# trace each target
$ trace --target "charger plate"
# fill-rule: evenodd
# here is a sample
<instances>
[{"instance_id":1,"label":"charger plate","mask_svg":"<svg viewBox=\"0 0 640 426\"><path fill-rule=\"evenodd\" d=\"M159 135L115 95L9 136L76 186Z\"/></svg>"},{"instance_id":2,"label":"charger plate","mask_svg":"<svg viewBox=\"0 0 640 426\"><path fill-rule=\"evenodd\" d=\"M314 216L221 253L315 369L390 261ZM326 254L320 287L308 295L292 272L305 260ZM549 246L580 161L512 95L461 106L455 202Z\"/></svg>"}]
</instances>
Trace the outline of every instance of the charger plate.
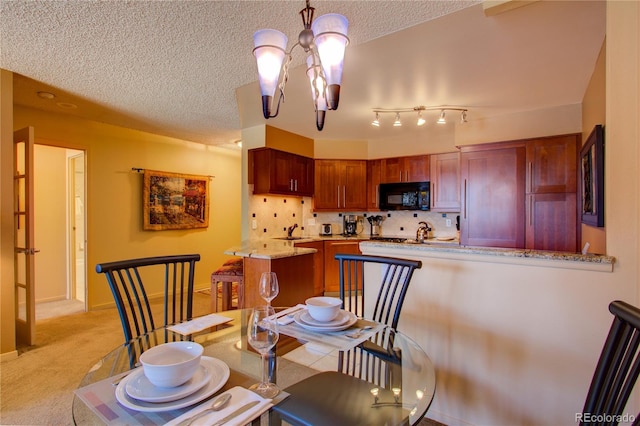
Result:
<instances>
[{"instance_id":1,"label":"charger plate","mask_svg":"<svg viewBox=\"0 0 640 426\"><path fill-rule=\"evenodd\" d=\"M143 412L156 412L167 411L186 407L197 403L212 395L225 385L230 375L230 370L226 363L218 359L210 357L202 356L201 363L208 371L211 375L211 380L198 390L182 398L173 401L163 402L151 402L141 401L131 397L127 393L125 389L126 383L124 379L118 385L115 392L116 399L123 406L130 409Z\"/></svg>"},{"instance_id":2,"label":"charger plate","mask_svg":"<svg viewBox=\"0 0 640 426\"><path fill-rule=\"evenodd\" d=\"M344 330L350 327L357 322L357 318L355 314L347 311L341 311L347 316L347 320L345 323L338 325L314 325L305 321L304 313L308 315L308 311L303 311L295 314L294 319L295 322L302 327L311 331L324 332L328 332L339 331Z\"/></svg>"}]
</instances>

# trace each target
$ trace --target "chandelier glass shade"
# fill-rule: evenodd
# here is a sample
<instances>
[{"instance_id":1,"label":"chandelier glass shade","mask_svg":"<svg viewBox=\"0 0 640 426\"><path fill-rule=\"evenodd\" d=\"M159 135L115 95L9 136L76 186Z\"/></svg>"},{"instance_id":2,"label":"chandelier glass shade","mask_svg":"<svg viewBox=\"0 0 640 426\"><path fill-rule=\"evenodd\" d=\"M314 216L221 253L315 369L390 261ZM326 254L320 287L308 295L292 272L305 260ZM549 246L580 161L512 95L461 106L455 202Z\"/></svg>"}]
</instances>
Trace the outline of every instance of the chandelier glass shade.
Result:
<instances>
[{"instance_id":1,"label":"chandelier glass shade","mask_svg":"<svg viewBox=\"0 0 640 426\"><path fill-rule=\"evenodd\" d=\"M257 63L262 100L264 119L276 117L279 111L280 102L284 100L284 91L288 78L288 70L292 57L293 48L300 45L307 55L306 63L316 117L316 126L319 131L323 129L326 110L338 109L345 51L349 40L347 36L348 21L344 16L337 14L325 14L313 20L314 9L307 0L305 9L300 11L304 28L299 34L297 43L287 52L286 47L289 39L281 32L271 29L263 29L254 33L254 53ZM279 92L278 102L274 113L272 113L272 104L277 88Z\"/></svg>"}]
</instances>

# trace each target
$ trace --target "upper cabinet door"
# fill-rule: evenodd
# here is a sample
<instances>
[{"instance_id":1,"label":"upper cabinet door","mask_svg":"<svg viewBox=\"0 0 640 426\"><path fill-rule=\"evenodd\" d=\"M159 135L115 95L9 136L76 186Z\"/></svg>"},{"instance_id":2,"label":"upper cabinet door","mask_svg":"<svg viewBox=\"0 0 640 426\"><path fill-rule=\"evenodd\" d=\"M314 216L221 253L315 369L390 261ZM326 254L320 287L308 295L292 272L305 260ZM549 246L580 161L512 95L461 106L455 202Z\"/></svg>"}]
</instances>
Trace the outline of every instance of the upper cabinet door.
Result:
<instances>
[{"instance_id":1,"label":"upper cabinet door","mask_svg":"<svg viewBox=\"0 0 640 426\"><path fill-rule=\"evenodd\" d=\"M457 151L452 153L436 154L430 156L430 172L431 194L431 210L437 212L460 212L460 155Z\"/></svg>"},{"instance_id":2,"label":"upper cabinet door","mask_svg":"<svg viewBox=\"0 0 640 426\"><path fill-rule=\"evenodd\" d=\"M258 148L249 151L249 166L251 170L249 177L249 182L254 184L253 194L272 194L302 196L313 196L314 162L311 158L269 148Z\"/></svg>"},{"instance_id":3,"label":"upper cabinet door","mask_svg":"<svg viewBox=\"0 0 640 426\"><path fill-rule=\"evenodd\" d=\"M577 165L578 159L577 155L579 144L579 135L567 135L527 141L527 181L526 185L527 193L554 193L577 192Z\"/></svg>"},{"instance_id":4,"label":"upper cabinet door","mask_svg":"<svg viewBox=\"0 0 640 426\"><path fill-rule=\"evenodd\" d=\"M525 173L525 146L463 152L461 156L462 199L461 220L461 244L473 246L517 248L525 248L525 195L524 191Z\"/></svg>"},{"instance_id":5,"label":"upper cabinet door","mask_svg":"<svg viewBox=\"0 0 640 426\"><path fill-rule=\"evenodd\" d=\"M386 158L381 160L381 183L412 182L419 182L428 181L430 177L429 172L430 167L429 160L429 155L421 155L417 156Z\"/></svg>"},{"instance_id":6,"label":"upper cabinet door","mask_svg":"<svg viewBox=\"0 0 640 426\"><path fill-rule=\"evenodd\" d=\"M366 211L367 199L367 160L337 160L325 159L323 160L315 160L315 179L314 202L314 210L345 211Z\"/></svg>"}]
</instances>

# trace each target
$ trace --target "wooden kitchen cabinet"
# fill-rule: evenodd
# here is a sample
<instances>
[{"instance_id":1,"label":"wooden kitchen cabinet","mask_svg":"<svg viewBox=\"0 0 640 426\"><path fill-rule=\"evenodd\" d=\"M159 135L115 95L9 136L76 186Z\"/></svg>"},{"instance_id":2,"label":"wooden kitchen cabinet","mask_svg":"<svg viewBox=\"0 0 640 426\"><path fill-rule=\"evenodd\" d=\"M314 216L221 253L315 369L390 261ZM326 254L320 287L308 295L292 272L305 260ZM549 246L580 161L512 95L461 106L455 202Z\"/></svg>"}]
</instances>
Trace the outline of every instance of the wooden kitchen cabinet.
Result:
<instances>
[{"instance_id":1,"label":"wooden kitchen cabinet","mask_svg":"<svg viewBox=\"0 0 640 426\"><path fill-rule=\"evenodd\" d=\"M418 156L413 156L386 158L381 160L381 183L412 182L419 182L428 181L430 177L429 168L429 155L420 155Z\"/></svg>"},{"instance_id":2,"label":"wooden kitchen cabinet","mask_svg":"<svg viewBox=\"0 0 640 426\"><path fill-rule=\"evenodd\" d=\"M382 160L379 159L375 160L367 160L367 211L375 211L379 210L379 187L381 180L381 174Z\"/></svg>"},{"instance_id":3,"label":"wooden kitchen cabinet","mask_svg":"<svg viewBox=\"0 0 640 426\"><path fill-rule=\"evenodd\" d=\"M314 211L362 211L367 209L367 160L335 160L321 159L315 161L315 167Z\"/></svg>"},{"instance_id":4,"label":"wooden kitchen cabinet","mask_svg":"<svg viewBox=\"0 0 640 426\"><path fill-rule=\"evenodd\" d=\"M503 145L492 148L475 146L464 149L461 154L461 176L462 186L461 209L461 228L460 241L462 245L492 247L523 248L525 243L525 160L526 152L524 143L511 145Z\"/></svg>"},{"instance_id":5,"label":"wooden kitchen cabinet","mask_svg":"<svg viewBox=\"0 0 640 426\"><path fill-rule=\"evenodd\" d=\"M461 204L460 199L460 155L457 151L452 153L434 154L430 155L431 211L438 212L459 212Z\"/></svg>"},{"instance_id":6,"label":"wooden kitchen cabinet","mask_svg":"<svg viewBox=\"0 0 640 426\"><path fill-rule=\"evenodd\" d=\"M324 241L310 241L308 242L296 242L293 246L298 247L312 248L317 250L317 252L313 254L313 269L311 272L313 275L313 290L314 296L323 296L324 292L324 261L325 263L324 254Z\"/></svg>"},{"instance_id":7,"label":"wooden kitchen cabinet","mask_svg":"<svg viewBox=\"0 0 640 426\"><path fill-rule=\"evenodd\" d=\"M578 154L580 143L580 134L573 134L528 140L526 146L527 175L526 180L526 248L530 249L575 252L579 251L578 210L577 198Z\"/></svg>"},{"instance_id":8,"label":"wooden kitchen cabinet","mask_svg":"<svg viewBox=\"0 0 640 426\"><path fill-rule=\"evenodd\" d=\"M251 171L249 183L254 184L253 194L270 194L304 196L313 196L314 184L314 159L270 148L258 148L249 150L249 167Z\"/></svg>"},{"instance_id":9,"label":"wooden kitchen cabinet","mask_svg":"<svg viewBox=\"0 0 640 426\"><path fill-rule=\"evenodd\" d=\"M527 193L576 193L577 189L578 169L578 153L580 141L579 135L574 134L531 140L527 141Z\"/></svg>"},{"instance_id":10,"label":"wooden kitchen cabinet","mask_svg":"<svg viewBox=\"0 0 640 426\"><path fill-rule=\"evenodd\" d=\"M340 291L339 270L339 262L335 259L335 255L339 253L346 254L361 254L359 247L360 240L331 240L329 241L324 241L324 289L325 293L335 293Z\"/></svg>"},{"instance_id":11,"label":"wooden kitchen cabinet","mask_svg":"<svg viewBox=\"0 0 640 426\"><path fill-rule=\"evenodd\" d=\"M526 247L530 249L572 252L577 252L577 234L576 193L556 193L552 192L543 194L527 194L527 202Z\"/></svg>"}]
</instances>

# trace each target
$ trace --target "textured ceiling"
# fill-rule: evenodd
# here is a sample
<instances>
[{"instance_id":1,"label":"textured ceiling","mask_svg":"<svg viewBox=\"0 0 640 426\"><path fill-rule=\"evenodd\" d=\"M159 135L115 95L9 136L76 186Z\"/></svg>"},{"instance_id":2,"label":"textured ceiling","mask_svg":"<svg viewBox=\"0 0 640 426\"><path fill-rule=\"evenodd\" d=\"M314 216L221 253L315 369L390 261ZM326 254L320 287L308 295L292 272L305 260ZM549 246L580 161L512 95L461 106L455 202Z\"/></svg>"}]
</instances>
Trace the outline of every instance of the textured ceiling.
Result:
<instances>
[{"instance_id":1,"label":"textured ceiling","mask_svg":"<svg viewBox=\"0 0 640 426\"><path fill-rule=\"evenodd\" d=\"M241 137L240 129L263 123L252 42L253 31L263 28L276 28L288 35L290 47L302 27L299 13L305 1L0 1L0 67L17 73L14 94L16 103L199 142L223 146ZM340 110L328 113L324 132L316 132L309 90L302 66L293 69L286 90L287 97L279 116L268 123L313 138L340 139L373 139L387 135L388 129L374 134L370 124L373 108L411 107L417 105L463 105L469 107L469 119L512 112L580 102L606 32L603 1L539 2L488 18L478 1L441 1L312 1L317 16L332 12L344 14L350 20L349 35L351 42L347 50ZM41 89L57 94L54 100L40 99L34 94ZM304 55L298 48L294 53L294 64L301 64ZM71 102L78 108L60 108Z\"/></svg>"}]
</instances>

